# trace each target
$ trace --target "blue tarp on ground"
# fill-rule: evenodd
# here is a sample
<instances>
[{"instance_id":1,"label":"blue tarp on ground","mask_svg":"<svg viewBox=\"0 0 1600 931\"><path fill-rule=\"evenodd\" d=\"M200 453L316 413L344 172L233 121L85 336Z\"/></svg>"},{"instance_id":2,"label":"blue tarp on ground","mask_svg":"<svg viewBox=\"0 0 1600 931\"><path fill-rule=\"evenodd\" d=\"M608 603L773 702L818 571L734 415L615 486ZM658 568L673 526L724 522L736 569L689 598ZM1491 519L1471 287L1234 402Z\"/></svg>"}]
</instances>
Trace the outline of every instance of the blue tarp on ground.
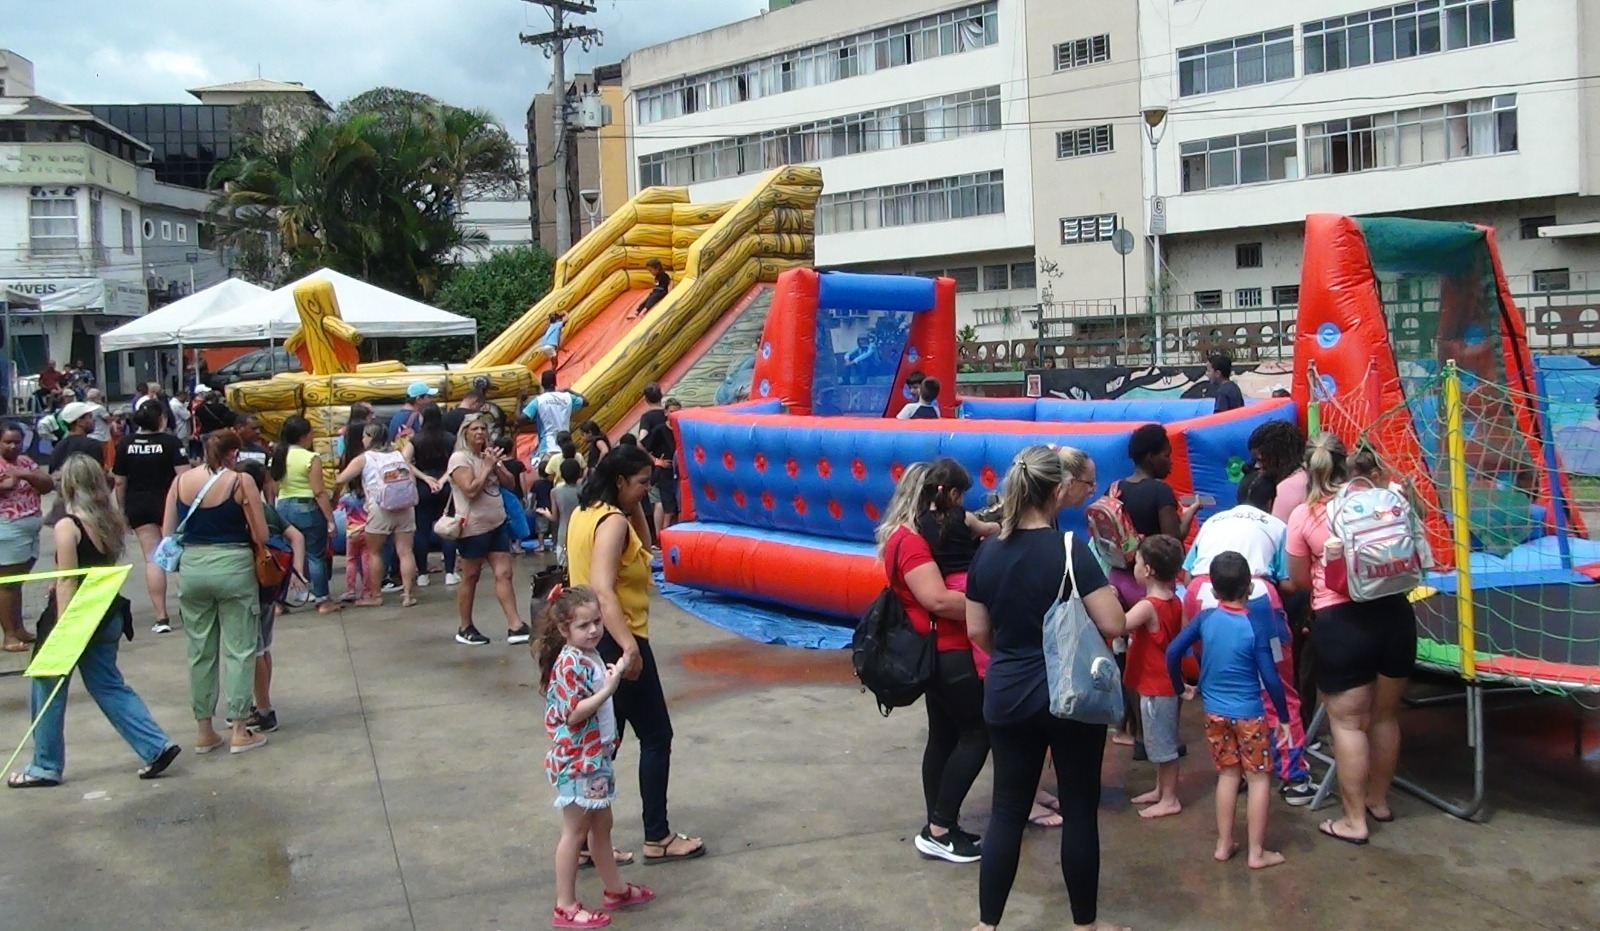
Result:
<instances>
[{"instance_id":1,"label":"blue tarp on ground","mask_svg":"<svg viewBox=\"0 0 1600 931\"><path fill-rule=\"evenodd\" d=\"M853 630L821 616L765 606L667 582L659 569L655 577L660 593L679 608L713 625L760 643L823 650L840 650L850 647Z\"/></svg>"}]
</instances>

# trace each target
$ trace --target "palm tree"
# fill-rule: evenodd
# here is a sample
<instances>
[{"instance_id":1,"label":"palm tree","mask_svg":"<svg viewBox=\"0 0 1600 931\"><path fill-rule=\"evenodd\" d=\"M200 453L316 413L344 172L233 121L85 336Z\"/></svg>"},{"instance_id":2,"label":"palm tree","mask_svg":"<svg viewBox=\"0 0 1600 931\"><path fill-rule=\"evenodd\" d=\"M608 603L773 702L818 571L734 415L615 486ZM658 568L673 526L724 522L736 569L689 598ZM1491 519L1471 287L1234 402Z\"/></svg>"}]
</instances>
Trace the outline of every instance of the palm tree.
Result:
<instances>
[{"instance_id":1,"label":"palm tree","mask_svg":"<svg viewBox=\"0 0 1600 931\"><path fill-rule=\"evenodd\" d=\"M393 290L426 299L442 284L456 250L486 244L486 236L463 232L459 222L461 200L476 191L520 184L521 173L516 146L487 113L450 107L419 94L381 89L347 102L330 120L275 148L259 141L216 169L211 180L218 192L211 209L225 242L236 245L271 240L282 254L281 271L294 276L325 266Z\"/></svg>"}]
</instances>

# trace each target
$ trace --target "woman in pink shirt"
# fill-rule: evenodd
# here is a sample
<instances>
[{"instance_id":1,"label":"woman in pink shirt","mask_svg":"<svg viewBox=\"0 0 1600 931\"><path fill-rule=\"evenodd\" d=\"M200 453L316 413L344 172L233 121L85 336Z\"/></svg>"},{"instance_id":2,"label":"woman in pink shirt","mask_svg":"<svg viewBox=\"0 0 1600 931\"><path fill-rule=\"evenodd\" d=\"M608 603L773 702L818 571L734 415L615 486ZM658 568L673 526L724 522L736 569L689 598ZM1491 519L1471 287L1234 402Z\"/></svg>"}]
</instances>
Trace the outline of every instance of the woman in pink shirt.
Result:
<instances>
[{"instance_id":1,"label":"woman in pink shirt","mask_svg":"<svg viewBox=\"0 0 1600 931\"><path fill-rule=\"evenodd\" d=\"M1345 448L1338 438L1325 432L1312 440L1306 457L1307 497L1291 514L1286 545L1290 577L1297 589L1310 588L1313 612L1312 635L1316 646L1315 677L1321 703L1328 709L1344 817L1322 822L1318 830L1332 838L1360 846L1368 843L1369 819L1380 823L1394 820L1387 800L1399 757L1400 735L1397 713L1415 660L1417 643L1415 615L1406 594L1358 603L1328 585L1324 566L1343 557L1343 546L1330 530L1327 507L1348 478Z\"/></svg>"},{"instance_id":2,"label":"woman in pink shirt","mask_svg":"<svg viewBox=\"0 0 1600 931\"><path fill-rule=\"evenodd\" d=\"M0 576L22 575L30 570L38 556L42 517L41 496L54 490L54 483L48 472L21 452L25 441L23 429L17 423L6 423L0 430ZM8 652L25 652L36 638L24 628L22 616L22 592L21 583L0 586L0 627L3 631L3 651Z\"/></svg>"}]
</instances>

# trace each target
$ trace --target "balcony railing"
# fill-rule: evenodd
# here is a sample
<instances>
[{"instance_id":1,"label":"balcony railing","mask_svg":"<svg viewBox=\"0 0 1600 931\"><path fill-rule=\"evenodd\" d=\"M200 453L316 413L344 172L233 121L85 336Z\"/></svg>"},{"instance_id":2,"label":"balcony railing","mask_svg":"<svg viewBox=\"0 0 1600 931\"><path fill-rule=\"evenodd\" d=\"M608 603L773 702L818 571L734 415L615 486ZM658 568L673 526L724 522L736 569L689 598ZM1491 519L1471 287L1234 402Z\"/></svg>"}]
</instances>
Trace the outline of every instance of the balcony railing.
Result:
<instances>
[{"instance_id":1,"label":"balcony railing","mask_svg":"<svg viewBox=\"0 0 1600 931\"><path fill-rule=\"evenodd\" d=\"M1087 308L1047 305L1016 309L1016 317L1036 331L1033 337L974 341L960 345L960 363L965 371L1003 371L1042 367L1051 359L1055 367L1084 367L1170 365L1203 365L1211 351L1225 351L1237 362L1288 361L1293 355L1298 306L1286 305L1224 309L1195 307L1189 296L1169 296L1169 309L1158 328L1149 297L1129 298L1128 314L1121 313L1120 302L1097 302L1092 316L1067 312ZM1528 345L1532 351L1552 353L1600 352L1600 290L1568 290L1512 294L1526 324ZM1431 333L1430 319L1438 314L1436 299L1385 302L1392 338L1403 344L1411 333ZM1414 355L1421 346L1404 351Z\"/></svg>"}]
</instances>

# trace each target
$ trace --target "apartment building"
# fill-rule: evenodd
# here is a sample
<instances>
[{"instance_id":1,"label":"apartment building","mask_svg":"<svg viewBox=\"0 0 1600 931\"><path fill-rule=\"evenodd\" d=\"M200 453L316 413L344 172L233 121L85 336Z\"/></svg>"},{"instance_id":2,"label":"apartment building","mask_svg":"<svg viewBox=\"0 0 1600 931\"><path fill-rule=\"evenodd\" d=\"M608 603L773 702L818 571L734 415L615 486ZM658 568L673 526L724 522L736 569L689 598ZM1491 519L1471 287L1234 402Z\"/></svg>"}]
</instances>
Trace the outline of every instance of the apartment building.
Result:
<instances>
[{"instance_id":1,"label":"apartment building","mask_svg":"<svg viewBox=\"0 0 1600 931\"><path fill-rule=\"evenodd\" d=\"M624 61L624 84L631 121L630 160L632 190L651 185L688 185L696 201L741 197L760 174L783 164L817 164L827 187L818 208L816 256L819 267L866 271L948 275L956 280L961 323L976 324L979 310L1036 306L1034 153L1029 140L1029 6L1021 0L970 0L966 2L809 0L764 15L634 52Z\"/></svg>"},{"instance_id":2,"label":"apartment building","mask_svg":"<svg viewBox=\"0 0 1600 931\"><path fill-rule=\"evenodd\" d=\"M1427 0L1377 5L1368 0L1320 0L1316 3L1268 4L1250 0L1140 0L1139 38L1143 62L1142 105L1168 108L1154 167L1166 204L1167 234L1162 240L1171 308L1178 311L1293 306L1299 297L1303 218L1309 213L1388 214L1493 225L1513 293L1600 289L1600 92L1590 80L1599 61L1600 2L1593 0Z\"/></svg>"}]
</instances>

